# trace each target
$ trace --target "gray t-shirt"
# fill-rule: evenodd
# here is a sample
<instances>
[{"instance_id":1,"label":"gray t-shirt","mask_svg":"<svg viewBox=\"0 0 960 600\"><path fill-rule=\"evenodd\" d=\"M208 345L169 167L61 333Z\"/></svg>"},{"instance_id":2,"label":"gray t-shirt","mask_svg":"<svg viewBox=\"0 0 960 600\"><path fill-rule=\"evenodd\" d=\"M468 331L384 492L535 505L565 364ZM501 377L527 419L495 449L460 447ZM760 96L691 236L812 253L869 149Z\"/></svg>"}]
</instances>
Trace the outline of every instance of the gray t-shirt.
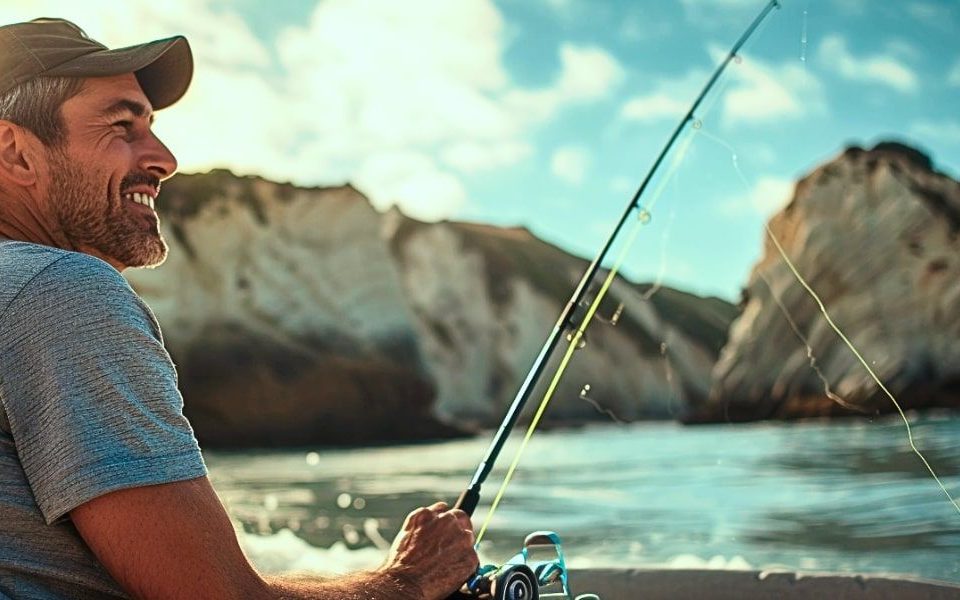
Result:
<instances>
[{"instance_id":1,"label":"gray t-shirt","mask_svg":"<svg viewBox=\"0 0 960 600\"><path fill-rule=\"evenodd\" d=\"M118 489L191 479L207 474L193 431L183 415L174 366L164 348L158 323L152 313L115 269L95 257L43 246L0 239L0 599L97 599L127 596L97 561L69 519L69 511L98 496Z\"/></svg>"}]
</instances>

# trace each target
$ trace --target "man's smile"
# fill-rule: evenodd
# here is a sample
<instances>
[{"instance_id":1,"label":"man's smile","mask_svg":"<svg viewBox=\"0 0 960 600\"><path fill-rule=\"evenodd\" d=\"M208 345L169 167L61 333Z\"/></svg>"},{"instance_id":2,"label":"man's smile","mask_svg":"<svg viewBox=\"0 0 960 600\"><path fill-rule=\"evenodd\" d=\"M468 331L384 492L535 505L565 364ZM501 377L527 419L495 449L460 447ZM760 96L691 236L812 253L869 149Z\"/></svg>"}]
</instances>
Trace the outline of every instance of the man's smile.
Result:
<instances>
[{"instance_id":1,"label":"man's smile","mask_svg":"<svg viewBox=\"0 0 960 600\"><path fill-rule=\"evenodd\" d=\"M155 210L155 195L143 192L130 192L122 194L122 199L146 206L152 210Z\"/></svg>"}]
</instances>

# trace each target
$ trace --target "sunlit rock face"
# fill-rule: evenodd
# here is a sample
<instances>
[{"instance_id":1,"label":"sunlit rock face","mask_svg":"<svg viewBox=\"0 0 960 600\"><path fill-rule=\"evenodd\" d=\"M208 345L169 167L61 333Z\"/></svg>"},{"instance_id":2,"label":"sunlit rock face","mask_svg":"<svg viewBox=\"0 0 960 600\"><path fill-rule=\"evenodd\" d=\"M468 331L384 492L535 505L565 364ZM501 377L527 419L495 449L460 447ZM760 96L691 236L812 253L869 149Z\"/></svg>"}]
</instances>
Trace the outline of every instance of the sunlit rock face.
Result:
<instances>
[{"instance_id":1,"label":"sunlit rock face","mask_svg":"<svg viewBox=\"0 0 960 600\"><path fill-rule=\"evenodd\" d=\"M208 446L259 446L368 443L444 437L480 426L497 425L587 264L533 237L528 231L447 222L425 225L395 211L380 215L353 187L303 189L217 171L203 175L180 175L165 185L158 204L163 230L171 248L169 261L156 271L127 271L128 278L154 310L163 326L166 344L178 366L187 413L202 443ZM709 392L711 370L736 309L726 302L617 280L598 314L609 319L622 301L624 308L616 326L597 320L588 333L586 347L576 352L545 419L548 423L667 417L680 413L686 403Z\"/></svg>"},{"instance_id":2,"label":"sunlit rock face","mask_svg":"<svg viewBox=\"0 0 960 600\"><path fill-rule=\"evenodd\" d=\"M238 178L223 170L203 175L180 175L164 185L158 204L165 236L171 247L168 261L157 270L127 272L129 279L154 310L164 330L166 344L177 364L187 413L202 443L209 446L258 446L359 443L448 436L454 431L430 416L435 390L424 364L392 258L379 233L379 216L362 195L350 187L306 190L253 178Z\"/></svg>"},{"instance_id":3,"label":"sunlit rock face","mask_svg":"<svg viewBox=\"0 0 960 600\"><path fill-rule=\"evenodd\" d=\"M534 237L527 230L460 223L423 224L393 212L384 216L384 227L395 255L408 304L416 319L418 337L438 391L436 413L445 419L491 426L500 421L588 264ZM721 300L702 298L670 289L634 285L619 279L614 282L588 330L586 346L575 351L544 416L544 423L675 417L692 398L707 395L711 371L736 308ZM569 343L564 337L529 404L538 405ZM621 302L624 306L615 325L610 323ZM582 306L574 320L587 310Z\"/></svg>"},{"instance_id":4,"label":"sunlit rock face","mask_svg":"<svg viewBox=\"0 0 960 600\"><path fill-rule=\"evenodd\" d=\"M900 144L886 143L867 151L853 147L800 181L789 204L768 223L797 269L823 301L828 313L904 408L960 405L960 183L932 170L929 158ZM847 345L835 334L813 299L802 287L769 238L762 259L754 268L745 293L742 313L731 327L729 338L714 371L715 382L709 401L687 416L692 420L740 420L886 412L896 409Z\"/></svg>"}]
</instances>

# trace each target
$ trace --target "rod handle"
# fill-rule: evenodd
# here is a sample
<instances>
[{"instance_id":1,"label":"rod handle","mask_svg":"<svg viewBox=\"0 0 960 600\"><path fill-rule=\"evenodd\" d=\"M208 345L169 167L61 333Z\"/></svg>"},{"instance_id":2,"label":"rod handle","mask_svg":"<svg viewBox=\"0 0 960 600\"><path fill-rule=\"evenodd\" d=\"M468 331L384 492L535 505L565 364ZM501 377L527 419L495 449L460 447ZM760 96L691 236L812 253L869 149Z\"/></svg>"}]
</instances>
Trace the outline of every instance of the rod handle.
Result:
<instances>
[{"instance_id":1,"label":"rod handle","mask_svg":"<svg viewBox=\"0 0 960 600\"><path fill-rule=\"evenodd\" d=\"M465 491L461 494L453 508L462 510L467 513L471 517L479 502L480 496L478 488L471 486L464 490Z\"/></svg>"}]
</instances>

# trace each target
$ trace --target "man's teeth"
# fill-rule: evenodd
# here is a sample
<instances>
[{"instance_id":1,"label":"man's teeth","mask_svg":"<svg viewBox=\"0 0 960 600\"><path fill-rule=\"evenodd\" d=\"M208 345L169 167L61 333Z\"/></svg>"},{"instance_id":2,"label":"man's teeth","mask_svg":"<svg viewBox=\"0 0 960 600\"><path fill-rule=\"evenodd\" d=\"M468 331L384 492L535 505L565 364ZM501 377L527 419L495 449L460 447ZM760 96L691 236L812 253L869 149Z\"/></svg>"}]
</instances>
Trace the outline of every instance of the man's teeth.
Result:
<instances>
[{"instance_id":1,"label":"man's teeth","mask_svg":"<svg viewBox=\"0 0 960 600\"><path fill-rule=\"evenodd\" d=\"M149 208L154 209L155 207L154 202L154 198L148 194L142 193L130 193L122 195L124 198L149 207Z\"/></svg>"}]
</instances>

